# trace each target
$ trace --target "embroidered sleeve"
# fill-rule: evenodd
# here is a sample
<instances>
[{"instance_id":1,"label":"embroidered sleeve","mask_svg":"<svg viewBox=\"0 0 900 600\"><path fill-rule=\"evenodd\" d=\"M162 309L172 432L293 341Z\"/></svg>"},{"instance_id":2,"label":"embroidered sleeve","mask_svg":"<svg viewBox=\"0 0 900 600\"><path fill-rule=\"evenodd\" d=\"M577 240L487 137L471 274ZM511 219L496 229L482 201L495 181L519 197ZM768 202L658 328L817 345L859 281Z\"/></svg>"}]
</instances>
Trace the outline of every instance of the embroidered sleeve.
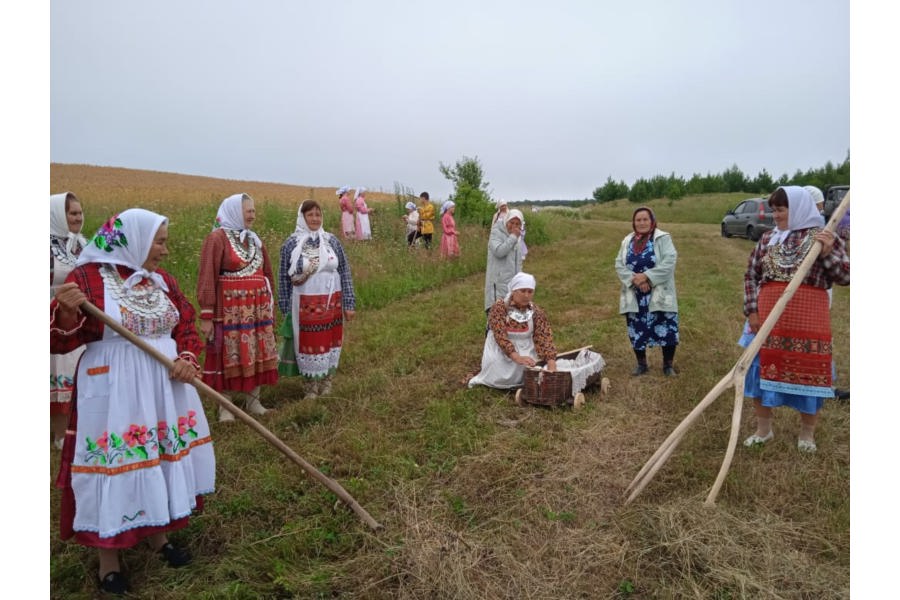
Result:
<instances>
[{"instance_id":1,"label":"embroidered sleeve","mask_svg":"<svg viewBox=\"0 0 900 600\"><path fill-rule=\"evenodd\" d=\"M160 269L159 272L163 277L169 289L168 296L179 311L179 322L172 331L172 337L176 342L176 346L179 353L189 352L197 357L203 349L195 324L196 314L195 309L188 299L181 290L175 278L170 274Z\"/></svg>"},{"instance_id":2,"label":"embroidered sleeve","mask_svg":"<svg viewBox=\"0 0 900 600\"><path fill-rule=\"evenodd\" d=\"M217 290L217 282L221 269L226 242L223 230L217 230L206 236L202 245L199 262L199 267L197 287L197 301L200 308L200 319L213 319L216 313L218 297Z\"/></svg>"},{"instance_id":3,"label":"embroidered sleeve","mask_svg":"<svg viewBox=\"0 0 900 600\"><path fill-rule=\"evenodd\" d=\"M544 310L536 306L534 307L533 322L534 326L533 339L537 355L542 359L546 361L556 358L557 352L553 339L552 330L550 326L549 321Z\"/></svg>"},{"instance_id":4,"label":"embroidered sleeve","mask_svg":"<svg viewBox=\"0 0 900 600\"><path fill-rule=\"evenodd\" d=\"M515 347L508 337L506 325L507 317L507 311L503 299L496 301L490 308L488 316L488 324L496 342L505 355L509 358L515 351Z\"/></svg>"},{"instance_id":5,"label":"embroidered sleeve","mask_svg":"<svg viewBox=\"0 0 900 600\"><path fill-rule=\"evenodd\" d=\"M52 354L64 354L72 351L82 345L102 338L103 323L97 319L79 311L74 329L66 329L62 327L57 318L58 303L54 298L50 304L50 349ZM100 310L104 310L103 292L104 286L96 263L72 269L66 279L66 283L75 282L84 293L88 301Z\"/></svg>"},{"instance_id":6,"label":"embroidered sleeve","mask_svg":"<svg viewBox=\"0 0 900 600\"><path fill-rule=\"evenodd\" d=\"M291 254L297 242L296 237L290 236L283 244L280 251L280 256L278 282L278 305L283 317L290 314L292 297L292 286L289 274Z\"/></svg>"},{"instance_id":7,"label":"embroidered sleeve","mask_svg":"<svg viewBox=\"0 0 900 600\"><path fill-rule=\"evenodd\" d=\"M355 310L355 297L351 273L350 266L341 243L333 234L329 239L330 244L338 259L338 272L341 280L342 296L342 304L344 310Z\"/></svg>"}]
</instances>

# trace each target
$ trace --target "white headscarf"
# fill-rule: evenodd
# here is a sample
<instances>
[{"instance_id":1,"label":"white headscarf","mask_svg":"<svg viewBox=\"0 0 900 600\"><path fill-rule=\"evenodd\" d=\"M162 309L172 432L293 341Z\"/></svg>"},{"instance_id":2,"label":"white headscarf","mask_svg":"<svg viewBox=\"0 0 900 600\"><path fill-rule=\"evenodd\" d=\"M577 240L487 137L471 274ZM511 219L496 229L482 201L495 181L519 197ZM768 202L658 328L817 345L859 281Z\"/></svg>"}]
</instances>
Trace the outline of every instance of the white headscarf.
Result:
<instances>
[{"instance_id":1,"label":"white headscarf","mask_svg":"<svg viewBox=\"0 0 900 600\"><path fill-rule=\"evenodd\" d=\"M78 201L77 197L70 192L58 193L50 196L50 234L57 237L66 239L66 249L69 254L74 255L74 251L76 246L83 248L87 245L87 241L81 233L81 229L77 232L70 232L68 224L66 206L66 198L70 195L72 200Z\"/></svg>"},{"instance_id":2,"label":"white headscarf","mask_svg":"<svg viewBox=\"0 0 900 600\"><path fill-rule=\"evenodd\" d=\"M302 273L309 269L301 262L302 254L302 247L306 240L310 239L314 240L319 239L319 258L317 271L323 268L327 259L325 245L329 243L330 234L324 230L324 223L318 230L314 231L310 230L303 214L302 209L306 201L304 201L298 209L295 232L291 235L297 239L296 244L292 250L288 275L292 276L298 273ZM313 273L307 273L308 276Z\"/></svg>"},{"instance_id":3,"label":"white headscarf","mask_svg":"<svg viewBox=\"0 0 900 600\"><path fill-rule=\"evenodd\" d=\"M406 203L405 208L408 210L414 210L417 208L416 207L415 203L410 201Z\"/></svg>"},{"instance_id":4,"label":"white headscarf","mask_svg":"<svg viewBox=\"0 0 900 600\"><path fill-rule=\"evenodd\" d=\"M536 285L535 277L530 274L522 272L519 272L512 277L508 285L508 292L505 298L506 302L510 301L513 291L520 289L529 289L534 290Z\"/></svg>"},{"instance_id":5,"label":"white headscarf","mask_svg":"<svg viewBox=\"0 0 900 600\"><path fill-rule=\"evenodd\" d=\"M362 187L355 190L354 200L357 200L360 196L364 196L366 192L366 188Z\"/></svg>"},{"instance_id":6,"label":"white headscarf","mask_svg":"<svg viewBox=\"0 0 900 600\"><path fill-rule=\"evenodd\" d=\"M518 209L510 209L507 213L505 220L507 222L513 218L518 218L524 227L525 221L524 216L522 212Z\"/></svg>"},{"instance_id":7,"label":"white headscarf","mask_svg":"<svg viewBox=\"0 0 900 600\"><path fill-rule=\"evenodd\" d=\"M248 195L243 193L233 195L226 198L222 201L218 210L213 230L221 228L240 232L239 238L242 243L249 237L253 244L258 247L262 247L262 243L257 234L250 229L246 228L243 211L243 204L246 199L253 204L253 199Z\"/></svg>"},{"instance_id":8,"label":"white headscarf","mask_svg":"<svg viewBox=\"0 0 900 600\"><path fill-rule=\"evenodd\" d=\"M492 226L497 222L500 217L500 208L504 206L508 206L508 202L501 198L502 199L497 199L495 203L497 207L497 209L494 214L492 218ZM505 221L508 215L503 217Z\"/></svg>"},{"instance_id":9,"label":"white headscarf","mask_svg":"<svg viewBox=\"0 0 900 600\"><path fill-rule=\"evenodd\" d=\"M811 194L801 186L782 186L778 189L783 189L787 195L789 212L787 230L781 230L776 227L767 245L772 246L782 243L791 231L801 230L824 225L823 219L817 208Z\"/></svg>"},{"instance_id":10,"label":"white headscarf","mask_svg":"<svg viewBox=\"0 0 900 600\"><path fill-rule=\"evenodd\" d=\"M336 196L340 197L349 192L349 188L345 186L341 186L343 187L338 188L336 192Z\"/></svg>"},{"instance_id":11,"label":"white headscarf","mask_svg":"<svg viewBox=\"0 0 900 600\"><path fill-rule=\"evenodd\" d=\"M134 270L133 274L126 279L125 286L128 290L143 278L151 279L156 286L168 292L168 288L160 274L155 271L151 272L144 269L143 265L147 258L155 237L160 227L169 222L166 217L145 209L133 208L124 211L110 218L97 232L79 256L75 266L80 266L91 263L106 263L122 265Z\"/></svg>"},{"instance_id":12,"label":"white headscarf","mask_svg":"<svg viewBox=\"0 0 900 600\"><path fill-rule=\"evenodd\" d=\"M447 200L447 201L443 203L440 212L441 216L442 215L450 208L455 206L455 202L451 200Z\"/></svg>"}]
</instances>

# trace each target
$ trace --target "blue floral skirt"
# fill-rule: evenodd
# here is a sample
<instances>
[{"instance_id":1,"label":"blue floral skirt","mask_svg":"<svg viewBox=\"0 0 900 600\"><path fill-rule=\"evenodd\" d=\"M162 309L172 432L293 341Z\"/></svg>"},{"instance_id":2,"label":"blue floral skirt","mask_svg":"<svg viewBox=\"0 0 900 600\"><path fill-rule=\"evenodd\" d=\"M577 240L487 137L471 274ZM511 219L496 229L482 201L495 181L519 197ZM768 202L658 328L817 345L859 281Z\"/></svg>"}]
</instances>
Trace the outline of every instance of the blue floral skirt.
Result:
<instances>
[{"instance_id":1,"label":"blue floral skirt","mask_svg":"<svg viewBox=\"0 0 900 600\"><path fill-rule=\"evenodd\" d=\"M679 339L678 312L650 312L644 307L640 307L638 313L627 313L626 318L628 336L634 349L640 351L646 350L647 346L677 346Z\"/></svg>"}]
</instances>

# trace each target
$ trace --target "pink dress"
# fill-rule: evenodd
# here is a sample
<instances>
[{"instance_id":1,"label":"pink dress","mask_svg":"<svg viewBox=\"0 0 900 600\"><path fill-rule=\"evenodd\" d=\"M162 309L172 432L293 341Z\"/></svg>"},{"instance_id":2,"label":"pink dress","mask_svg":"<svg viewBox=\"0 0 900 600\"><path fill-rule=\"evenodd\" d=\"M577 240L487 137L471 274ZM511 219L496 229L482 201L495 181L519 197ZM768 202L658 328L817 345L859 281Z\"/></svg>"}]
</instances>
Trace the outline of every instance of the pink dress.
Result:
<instances>
[{"instance_id":1,"label":"pink dress","mask_svg":"<svg viewBox=\"0 0 900 600\"><path fill-rule=\"evenodd\" d=\"M355 230L353 208L353 204L348 194L344 194L340 197L341 219L341 230L344 238L349 239L355 239Z\"/></svg>"},{"instance_id":2,"label":"pink dress","mask_svg":"<svg viewBox=\"0 0 900 600\"><path fill-rule=\"evenodd\" d=\"M441 219L443 234L441 240L440 250L442 258L449 258L460 256L460 251L457 232L455 226L455 220L450 212L445 212Z\"/></svg>"},{"instance_id":3,"label":"pink dress","mask_svg":"<svg viewBox=\"0 0 900 600\"><path fill-rule=\"evenodd\" d=\"M368 240L372 238L369 216L369 211L364 196L360 195L356 200L356 240Z\"/></svg>"}]
</instances>

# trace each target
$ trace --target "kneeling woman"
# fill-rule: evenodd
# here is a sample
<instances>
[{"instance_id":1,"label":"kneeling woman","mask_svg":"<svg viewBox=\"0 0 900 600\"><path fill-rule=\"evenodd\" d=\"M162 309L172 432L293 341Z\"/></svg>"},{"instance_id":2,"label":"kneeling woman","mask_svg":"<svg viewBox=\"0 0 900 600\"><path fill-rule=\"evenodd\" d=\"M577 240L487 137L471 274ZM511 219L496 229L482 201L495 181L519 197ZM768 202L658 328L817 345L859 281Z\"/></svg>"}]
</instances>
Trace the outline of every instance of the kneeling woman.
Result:
<instances>
[{"instance_id":1,"label":"kneeling woman","mask_svg":"<svg viewBox=\"0 0 900 600\"><path fill-rule=\"evenodd\" d=\"M488 316L490 333L486 336L480 372L467 382L470 388L479 385L502 389L509 389L524 386L524 367L532 367L540 360L545 360L549 371L556 371L556 348L553 342L552 332L545 312L532 302L536 282L532 275L520 271L510 281L508 294L494 303L489 310Z\"/></svg>"}]
</instances>

